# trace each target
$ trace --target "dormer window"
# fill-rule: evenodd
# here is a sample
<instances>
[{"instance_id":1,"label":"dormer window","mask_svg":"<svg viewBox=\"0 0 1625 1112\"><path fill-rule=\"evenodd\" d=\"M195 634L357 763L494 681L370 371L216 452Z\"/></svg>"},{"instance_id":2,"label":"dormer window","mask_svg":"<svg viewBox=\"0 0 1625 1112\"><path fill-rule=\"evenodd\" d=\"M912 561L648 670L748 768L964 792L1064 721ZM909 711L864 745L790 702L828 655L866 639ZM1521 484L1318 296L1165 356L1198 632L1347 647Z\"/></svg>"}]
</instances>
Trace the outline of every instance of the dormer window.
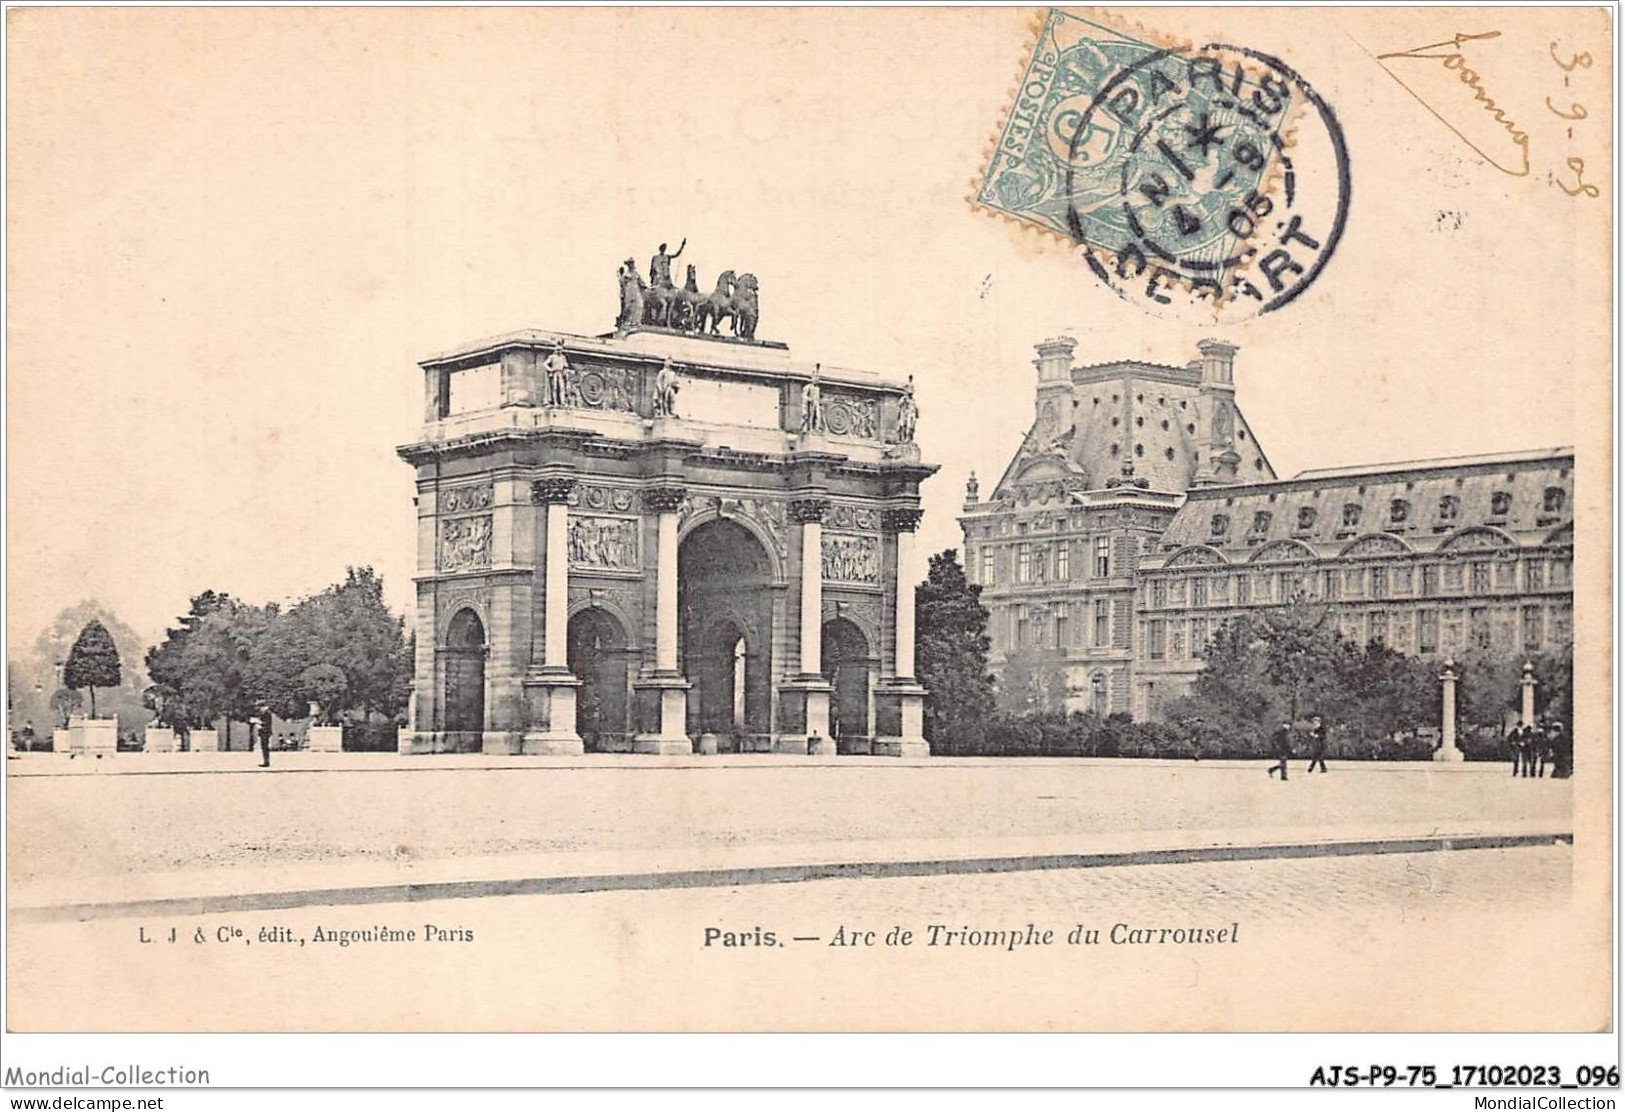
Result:
<instances>
[{"instance_id":1,"label":"dormer window","mask_svg":"<svg viewBox=\"0 0 1625 1112\"><path fill-rule=\"evenodd\" d=\"M1544 493L1543 504L1544 512L1551 514L1560 513L1564 511L1566 504L1566 491L1560 487L1547 487Z\"/></svg>"},{"instance_id":2,"label":"dormer window","mask_svg":"<svg viewBox=\"0 0 1625 1112\"><path fill-rule=\"evenodd\" d=\"M1297 515L1297 522L1299 530L1307 530L1312 529L1317 518L1317 512L1315 508L1310 506L1304 506L1299 508Z\"/></svg>"},{"instance_id":3,"label":"dormer window","mask_svg":"<svg viewBox=\"0 0 1625 1112\"><path fill-rule=\"evenodd\" d=\"M1230 517L1222 513L1215 513L1211 519L1211 534L1217 538L1228 533L1230 528Z\"/></svg>"},{"instance_id":4,"label":"dormer window","mask_svg":"<svg viewBox=\"0 0 1625 1112\"><path fill-rule=\"evenodd\" d=\"M1403 524L1408 518L1410 510L1409 502L1404 499L1396 498L1390 501L1390 519L1393 524Z\"/></svg>"},{"instance_id":5,"label":"dormer window","mask_svg":"<svg viewBox=\"0 0 1625 1112\"><path fill-rule=\"evenodd\" d=\"M1453 521L1458 517L1460 507L1459 498L1454 495L1445 495L1440 497L1439 506L1439 518L1443 521Z\"/></svg>"},{"instance_id":6,"label":"dormer window","mask_svg":"<svg viewBox=\"0 0 1625 1112\"><path fill-rule=\"evenodd\" d=\"M1342 516L1343 526L1347 528L1353 528L1359 525L1362 514L1362 506L1358 503L1348 503L1343 506Z\"/></svg>"},{"instance_id":7,"label":"dormer window","mask_svg":"<svg viewBox=\"0 0 1625 1112\"><path fill-rule=\"evenodd\" d=\"M1506 491L1494 491L1491 496L1491 515L1495 517L1505 517L1510 513L1512 502L1511 493Z\"/></svg>"},{"instance_id":8,"label":"dormer window","mask_svg":"<svg viewBox=\"0 0 1625 1112\"><path fill-rule=\"evenodd\" d=\"M1257 534L1265 533L1269 530L1272 520L1272 514L1268 511L1255 511L1253 518L1251 532Z\"/></svg>"}]
</instances>

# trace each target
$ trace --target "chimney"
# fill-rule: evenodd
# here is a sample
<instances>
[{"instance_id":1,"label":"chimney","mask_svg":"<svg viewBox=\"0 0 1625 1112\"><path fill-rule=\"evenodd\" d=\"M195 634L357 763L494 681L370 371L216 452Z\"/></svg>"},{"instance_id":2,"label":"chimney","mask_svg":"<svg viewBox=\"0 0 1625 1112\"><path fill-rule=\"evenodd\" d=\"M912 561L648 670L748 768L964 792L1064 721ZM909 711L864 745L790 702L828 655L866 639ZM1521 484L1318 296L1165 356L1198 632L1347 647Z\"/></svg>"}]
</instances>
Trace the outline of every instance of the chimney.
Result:
<instances>
[{"instance_id":1,"label":"chimney","mask_svg":"<svg viewBox=\"0 0 1625 1112\"><path fill-rule=\"evenodd\" d=\"M1064 432L1072 424L1071 403L1072 384L1070 374L1076 340L1066 336L1057 336L1034 345L1039 358L1033 361L1038 374L1035 402L1036 425L1041 440L1048 440Z\"/></svg>"},{"instance_id":2,"label":"chimney","mask_svg":"<svg viewBox=\"0 0 1625 1112\"><path fill-rule=\"evenodd\" d=\"M1238 348L1234 345L1215 339L1203 339L1197 344L1201 357L1201 374L1204 387L1209 385L1233 388L1233 361Z\"/></svg>"},{"instance_id":3,"label":"chimney","mask_svg":"<svg viewBox=\"0 0 1625 1112\"><path fill-rule=\"evenodd\" d=\"M1198 343L1201 376L1198 409L1200 418L1201 462L1192 477L1192 486L1199 487L1236 483L1240 457L1235 448L1235 389L1233 379L1233 361L1238 347L1219 340L1205 339Z\"/></svg>"},{"instance_id":4,"label":"chimney","mask_svg":"<svg viewBox=\"0 0 1625 1112\"><path fill-rule=\"evenodd\" d=\"M1072 362L1072 357L1076 344L1076 340L1066 336L1059 336L1042 341L1034 346L1039 357L1033 362L1038 371L1038 381L1041 386L1050 383L1068 380Z\"/></svg>"}]
</instances>

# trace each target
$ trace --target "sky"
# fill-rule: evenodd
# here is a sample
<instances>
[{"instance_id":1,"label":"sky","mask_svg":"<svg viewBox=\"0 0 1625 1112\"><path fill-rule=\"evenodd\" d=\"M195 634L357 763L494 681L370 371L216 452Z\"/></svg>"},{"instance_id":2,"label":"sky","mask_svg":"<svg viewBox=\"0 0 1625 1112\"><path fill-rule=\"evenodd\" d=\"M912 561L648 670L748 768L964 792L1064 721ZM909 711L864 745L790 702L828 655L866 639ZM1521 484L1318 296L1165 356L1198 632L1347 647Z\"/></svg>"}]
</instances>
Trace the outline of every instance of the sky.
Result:
<instances>
[{"instance_id":1,"label":"sky","mask_svg":"<svg viewBox=\"0 0 1625 1112\"><path fill-rule=\"evenodd\" d=\"M24 646L64 606L99 597L141 634L157 638L193 595L211 587L257 602L300 597L367 563L383 574L392 606L407 609L415 567L411 469L394 452L418 436L422 359L471 339L531 327L597 335L614 323L616 264L683 240L706 288L721 268L760 276L760 338L787 342L794 358L916 378L922 454L943 467L925 486L919 557L960 543L955 517L970 470L990 489L1032 421L1033 343L1063 331L1077 338L1080 363L1133 357L1183 365L1206 334L1236 343L1238 399L1278 471L1595 442L1608 406L1608 31L1601 12L1150 10L1134 16L1163 34L1244 42L1286 57L1333 105L1349 139L1353 195L1345 241L1314 287L1280 313L1223 327L1155 317L1103 289L1064 245L967 204L1042 13L1014 8L941 11L54 9L8 11L7 633ZM1484 84L1531 135L1532 173L1513 178L1489 166L1372 55L1445 39L1488 20L1505 34L1471 48ZM1420 62L1414 83L1447 115L1466 110L1441 67ZM1557 188L1566 158L1583 156L1603 201ZM1563 71L1546 58L1548 39L1594 50L1595 66ZM1591 101L1583 123L1563 125L1543 101Z\"/></svg>"}]
</instances>

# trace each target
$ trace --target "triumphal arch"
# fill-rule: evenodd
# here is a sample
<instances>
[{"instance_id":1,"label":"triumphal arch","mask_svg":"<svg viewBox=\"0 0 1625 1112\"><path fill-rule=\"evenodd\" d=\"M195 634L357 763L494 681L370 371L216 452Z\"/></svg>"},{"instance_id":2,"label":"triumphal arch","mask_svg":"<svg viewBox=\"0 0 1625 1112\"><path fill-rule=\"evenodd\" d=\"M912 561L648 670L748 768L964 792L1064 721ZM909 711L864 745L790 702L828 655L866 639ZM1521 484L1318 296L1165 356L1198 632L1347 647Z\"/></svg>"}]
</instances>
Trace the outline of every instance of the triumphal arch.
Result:
<instances>
[{"instance_id":1,"label":"triumphal arch","mask_svg":"<svg viewBox=\"0 0 1625 1112\"><path fill-rule=\"evenodd\" d=\"M711 293L700 292L692 265L684 288L674 285L664 244L644 280L630 259L620 269L621 312L614 332L598 336L528 330L471 343L423 361L426 405L421 439L398 452L416 471L418 538L415 698L403 750L505 754L738 752L924 754L921 687L914 678L914 595L909 573L921 482L937 469L919 459L913 384L793 359L786 345L756 339L757 279L725 270Z\"/></svg>"}]
</instances>

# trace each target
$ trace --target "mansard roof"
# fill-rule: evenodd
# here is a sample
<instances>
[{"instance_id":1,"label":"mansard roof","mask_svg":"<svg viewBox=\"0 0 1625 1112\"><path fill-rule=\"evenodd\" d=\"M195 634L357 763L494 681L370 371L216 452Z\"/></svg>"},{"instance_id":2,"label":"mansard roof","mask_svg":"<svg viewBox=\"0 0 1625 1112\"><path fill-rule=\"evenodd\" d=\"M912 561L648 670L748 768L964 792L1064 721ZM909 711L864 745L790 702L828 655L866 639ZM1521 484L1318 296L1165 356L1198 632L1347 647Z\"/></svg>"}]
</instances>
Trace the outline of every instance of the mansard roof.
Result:
<instances>
[{"instance_id":1,"label":"mansard roof","mask_svg":"<svg viewBox=\"0 0 1625 1112\"><path fill-rule=\"evenodd\" d=\"M1247 553L1283 541L1301 541L1322 556L1380 555L1379 545L1392 553L1562 542L1562 530L1573 518L1573 449L1557 449L1307 471L1290 480L1193 490L1161 539L1160 551L1173 554L1193 545L1206 545L1227 553L1232 561L1247 559Z\"/></svg>"}]
</instances>

